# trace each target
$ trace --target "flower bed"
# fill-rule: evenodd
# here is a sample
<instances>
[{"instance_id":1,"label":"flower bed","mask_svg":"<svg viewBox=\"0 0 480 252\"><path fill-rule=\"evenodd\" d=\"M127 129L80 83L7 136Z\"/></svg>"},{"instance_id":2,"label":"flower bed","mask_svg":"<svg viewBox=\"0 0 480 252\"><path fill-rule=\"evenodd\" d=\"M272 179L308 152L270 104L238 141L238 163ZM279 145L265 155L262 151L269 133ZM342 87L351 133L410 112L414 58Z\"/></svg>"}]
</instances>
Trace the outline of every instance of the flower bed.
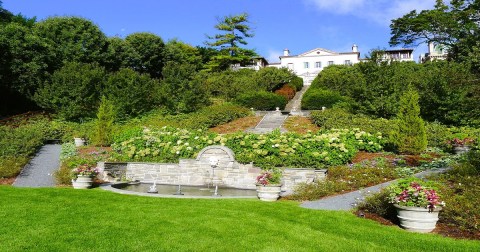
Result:
<instances>
[{"instance_id":1,"label":"flower bed","mask_svg":"<svg viewBox=\"0 0 480 252\"><path fill-rule=\"evenodd\" d=\"M323 131L301 135L294 133L288 133L282 134L277 131L269 134L261 135L242 133L227 135L221 135L201 130L190 130L165 127L158 130L145 129L126 140L116 143L112 146L115 151L112 158L116 161L123 161L176 162L181 158L194 158L199 151L209 145L223 145L231 148L234 152L238 161L242 163L253 162L262 168L277 167L288 167L319 168L332 165L344 164L350 161L356 152L360 150L374 152L382 150L383 139L381 134L373 135L356 129L352 130L337 130Z\"/></svg>"}]
</instances>

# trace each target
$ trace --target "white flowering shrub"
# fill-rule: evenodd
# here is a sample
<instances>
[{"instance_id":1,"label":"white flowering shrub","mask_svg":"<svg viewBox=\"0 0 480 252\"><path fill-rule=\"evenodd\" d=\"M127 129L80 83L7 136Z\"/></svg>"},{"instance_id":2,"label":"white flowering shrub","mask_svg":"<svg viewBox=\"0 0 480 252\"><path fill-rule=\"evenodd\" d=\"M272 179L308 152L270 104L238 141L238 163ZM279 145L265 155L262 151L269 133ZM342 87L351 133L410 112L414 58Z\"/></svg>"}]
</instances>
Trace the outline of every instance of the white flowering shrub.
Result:
<instances>
[{"instance_id":1,"label":"white flowering shrub","mask_svg":"<svg viewBox=\"0 0 480 252\"><path fill-rule=\"evenodd\" d=\"M234 151L237 161L244 163L254 162L258 166L265 168L278 167L294 167L317 168L348 163L358 150L373 152L382 150L383 139L380 133L375 135L355 129L351 130L338 130L320 131L316 133L309 133L302 135L294 133L282 133L278 131L268 134L261 135L245 133L241 133L226 135L221 135L202 130L190 130L164 127L158 130L144 129L142 134L121 142L116 143L112 146L115 151L113 158L117 161L141 161L164 162L176 162L181 158L195 158L201 149L210 145L225 145Z\"/></svg>"}]
</instances>

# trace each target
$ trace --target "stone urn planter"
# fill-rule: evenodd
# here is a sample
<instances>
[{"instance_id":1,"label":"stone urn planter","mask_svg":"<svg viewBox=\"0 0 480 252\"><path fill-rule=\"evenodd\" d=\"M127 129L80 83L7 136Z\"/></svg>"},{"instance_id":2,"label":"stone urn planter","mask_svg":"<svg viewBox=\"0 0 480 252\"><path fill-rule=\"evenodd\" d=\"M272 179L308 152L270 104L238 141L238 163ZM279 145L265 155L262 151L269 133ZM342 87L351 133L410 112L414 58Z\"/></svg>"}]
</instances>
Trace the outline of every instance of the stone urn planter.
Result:
<instances>
[{"instance_id":1,"label":"stone urn planter","mask_svg":"<svg viewBox=\"0 0 480 252\"><path fill-rule=\"evenodd\" d=\"M454 145L453 148L454 153L457 154L462 154L466 153L470 151L471 147L466 145Z\"/></svg>"},{"instance_id":2,"label":"stone urn planter","mask_svg":"<svg viewBox=\"0 0 480 252\"><path fill-rule=\"evenodd\" d=\"M74 138L74 142L76 147L84 146L85 144L85 139L81 138Z\"/></svg>"},{"instance_id":3,"label":"stone urn planter","mask_svg":"<svg viewBox=\"0 0 480 252\"><path fill-rule=\"evenodd\" d=\"M428 233L432 231L435 227L438 220L439 211L441 211L442 207L437 207L433 209L433 211L427 208L417 207L412 207L402 206L395 204L394 205L397 211L397 216L399 219L401 227L408 231L422 233Z\"/></svg>"},{"instance_id":4,"label":"stone urn planter","mask_svg":"<svg viewBox=\"0 0 480 252\"><path fill-rule=\"evenodd\" d=\"M280 196L281 189L281 185L280 184L274 185L270 184L268 185L257 185L257 195L260 200L265 201L276 201Z\"/></svg>"},{"instance_id":5,"label":"stone urn planter","mask_svg":"<svg viewBox=\"0 0 480 252\"><path fill-rule=\"evenodd\" d=\"M87 176L79 175L77 178L72 180L72 184L74 189L87 189L91 187L93 183L93 179L91 176Z\"/></svg>"}]
</instances>

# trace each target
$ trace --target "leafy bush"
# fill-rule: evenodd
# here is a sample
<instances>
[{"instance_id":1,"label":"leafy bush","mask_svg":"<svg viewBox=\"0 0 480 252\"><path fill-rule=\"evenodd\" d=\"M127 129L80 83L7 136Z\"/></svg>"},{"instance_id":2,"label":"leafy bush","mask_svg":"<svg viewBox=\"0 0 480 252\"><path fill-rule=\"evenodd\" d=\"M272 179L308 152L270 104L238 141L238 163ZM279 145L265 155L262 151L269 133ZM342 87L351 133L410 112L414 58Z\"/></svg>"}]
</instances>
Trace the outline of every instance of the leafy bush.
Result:
<instances>
[{"instance_id":1,"label":"leafy bush","mask_svg":"<svg viewBox=\"0 0 480 252\"><path fill-rule=\"evenodd\" d=\"M204 85L211 96L222 98L228 101L232 100L241 94L254 91L266 91L266 88L258 85L253 77L255 73L255 70L246 69L242 69L238 71L229 70L225 71L216 73L201 73L204 79Z\"/></svg>"},{"instance_id":2,"label":"leafy bush","mask_svg":"<svg viewBox=\"0 0 480 252\"><path fill-rule=\"evenodd\" d=\"M9 156L5 157L1 157L0 160L0 178L8 178L17 176L21 171L23 167L27 164L29 159L27 157L23 156Z\"/></svg>"},{"instance_id":3,"label":"leafy bush","mask_svg":"<svg viewBox=\"0 0 480 252\"><path fill-rule=\"evenodd\" d=\"M393 205L388 199L390 192L383 188L380 192L369 195L361 202L358 202L357 209L366 212L376 214L390 220L396 220L396 216L397 214L396 209Z\"/></svg>"},{"instance_id":4,"label":"leafy bush","mask_svg":"<svg viewBox=\"0 0 480 252\"><path fill-rule=\"evenodd\" d=\"M180 64L173 62L168 62L166 66L164 67L162 72L163 78L158 92L162 104L166 106L171 111L174 113L186 113L195 111L209 104L209 98L207 90L203 84L202 76L197 76L195 72L195 66L186 63Z\"/></svg>"},{"instance_id":5,"label":"leafy bush","mask_svg":"<svg viewBox=\"0 0 480 252\"><path fill-rule=\"evenodd\" d=\"M82 120L94 117L99 101L101 89L105 82L105 78L106 74L104 69L94 64L68 63L64 67L53 73L51 80L46 82L37 92L34 98L37 103L43 108L57 113L61 118L69 120Z\"/></svg>"},{"instance_id":6,"label":"leafy bush","mask_svg":"<svg viewBox=\"0 0 480 252\"><path fill-rule=\"evenodd\" d=\"M74 143L72 142L67 142L62 144L61 149L60 156L60 160L64 160L77 155L77 149Z\"/></svg>"},{"instance_id":7,"label":"leafy bush","mask_svg":"<svg viewBox=\"0 0 480 252\"><path fill-rule=\"evenodd\" d=\"M113 104L103 96L98 111L97 115L97 119L95 127L95 134L92 142L96 145L107 146L111 144L112 137L113 125L115 118L115 112Z\"/></svg>"},{"instance_id":8,"label":"leafy bush","mask_svg":"<svg viewBox=\"0 0 480 252\"><path fill-rule=\"evenodd\" d=\"M287 105L287 101L284 97L277 94L272 93L264 91L257 92L251 92L243 94L239 96L235 99L235 103L249 108L253 108L256 110L275 110L276 106L282 109Z\"/></svg>"},{"instance_id":9,"label":"leafy bush","mask_svg":"<svg viewBox=\"0 0 480 252\"><path fill-rule=\"evenodd\" d=\"M121 70L109 76L108 80L103 91L105 97L113 103L117 113L118 119L122 120L143 114L153 109L158 103L154 95L154 90L157 90L159 84L156 80L152 79L146 74L140 74L130 69L121 69Z\"/></svg>"},{"instance_id":10,"label":"leafy bush","mask_svg":"<svg viewBox=\"0 0 480 252\"><path fill-rule=\"evenodd\" d=\"M276 94L283 96L285 99L290 100L294 97L296 92L295 89L290 86L290 84L285 84L279 89L274 92Z\"/></svg>"},{"instance_id":11,"label":"leafy bush","mask_svg":"<svg viewBox=\"0 0 480 252\"><path fill-rule=\"evenodd\" d=\"M288 83L293 79L295 75L291 71L286 68L282 68L266 67L267 68L262 68L258 71L254 72L253 78L259 87L260 86L264 90L273 92L286 83Z\"/></svg>"},{"instance_id":12,"label":"leafy bush","mask_svg":"<svg viewBox=\"0 0 480 252\"><path fill-rule=\"evenodd\" d=\"M296 91L300 91L303 87L303 78L296 76L294 76L290 82L289 85L290 85L295 88Z\"/></svg>"},{"instance_id":13,"label":"leafy bush","mask_svg":"<svg viewBox=\"0 0 480 252\"><path fill-rule=\"evenodd\" d=\"M394 137L398 149L401 153L412 154L418 154L426 150L427 144L427 139L424 122L420 116L420 108L418 104L418 93L410 88L409 90L402 95L400 99L400 107L397 115L398 127Z\"/></svg>"},{"instance_id":14,"label":"leafy bush","mask_svg":"<svg viewBox=\"0 0 480 252\"><path fill-rule=\"evenodd\" d=\"M393 141L389 136L393 134L393 129L395 129L396 125L395 121L381 118L377 119L372 118L364 115L358 114L352 114L342 109L334 108L332 109L328 109L324 111L313 111L311 114L311 118L314 123L318 126L324 129L352 128L357 128L372 134L379 132L386 138L387 144L391 144Z\"/></svg>"},{"instance_id":15,"label":"leafy bush","mask_svg":"<svg viewBox=\"0 0 480 252\"><path fill-rule=\"evenodd\" d=\"M313 110L317 110L322 109L322 107L332 108L335 104L343 102L348 102L348 98L341 96L339 92L312 88L306 91L302 99L302 109Z\"/></svg>"}]
</instances>

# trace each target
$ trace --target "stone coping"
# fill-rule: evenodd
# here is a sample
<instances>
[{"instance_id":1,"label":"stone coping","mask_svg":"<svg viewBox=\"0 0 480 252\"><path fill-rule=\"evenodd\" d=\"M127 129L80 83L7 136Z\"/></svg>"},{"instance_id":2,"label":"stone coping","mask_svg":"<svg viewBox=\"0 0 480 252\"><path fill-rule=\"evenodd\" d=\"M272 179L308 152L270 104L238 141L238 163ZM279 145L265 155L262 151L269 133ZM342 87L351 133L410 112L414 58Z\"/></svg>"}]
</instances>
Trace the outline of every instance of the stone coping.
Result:
<instances>
[{"instance_id":1,"label":"stone coping","mask_svg":"<svg viewBox=\"0 0 480 252\"><path fill-rule=\"evenodd\" d=\"M169 198L173 198L194 199L257 199L257 196L221 196L217 197L213 196L190 196L180 195L164 194L160 194L144 193L125 190L115 188L111 185L115 185L112 183L107 183L109 184L104 184L100 185L100 188L104 190L116 193L128 195L144 196L148 197ZM115 183L118 184L120 183Z\"/></svg>"}]
</instances>

